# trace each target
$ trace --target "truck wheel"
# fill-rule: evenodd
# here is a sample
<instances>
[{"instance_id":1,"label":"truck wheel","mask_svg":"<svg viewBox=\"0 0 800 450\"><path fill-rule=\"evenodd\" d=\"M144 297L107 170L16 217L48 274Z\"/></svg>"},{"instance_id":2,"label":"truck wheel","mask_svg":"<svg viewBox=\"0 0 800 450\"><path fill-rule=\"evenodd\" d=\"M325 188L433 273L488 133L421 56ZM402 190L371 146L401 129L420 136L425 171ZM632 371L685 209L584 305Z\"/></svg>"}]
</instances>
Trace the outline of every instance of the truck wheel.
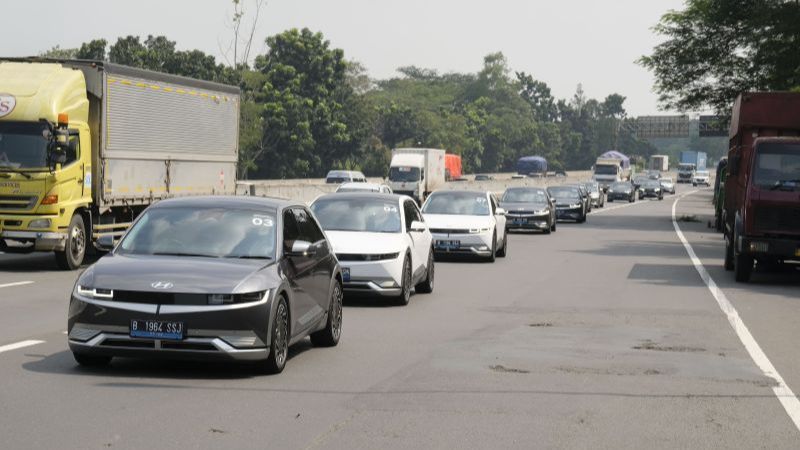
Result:
<instances>
[{"instance_id":1,"label":"truck wheel","mask_svg":"<svg viewBox=\"0 0 800 450\"><path fill-rule=\"evenodd\" d=\"M68 228L64 251L59 251L55 252L56 261L59 267L64 270L74 270L80 267L83 262L86 250L86 232L84 222L80 214L75 214L72 218Z\"/></svg>"}]
</instances>

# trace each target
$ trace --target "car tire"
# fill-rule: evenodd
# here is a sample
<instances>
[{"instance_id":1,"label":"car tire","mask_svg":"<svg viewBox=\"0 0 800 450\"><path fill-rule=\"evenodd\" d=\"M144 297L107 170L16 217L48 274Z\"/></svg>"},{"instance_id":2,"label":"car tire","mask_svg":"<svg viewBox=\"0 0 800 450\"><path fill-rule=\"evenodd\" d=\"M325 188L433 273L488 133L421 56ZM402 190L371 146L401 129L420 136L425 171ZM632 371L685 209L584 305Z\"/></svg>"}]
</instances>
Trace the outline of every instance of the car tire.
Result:
<instances>
[{"instance_id":1,"label":"car tire","mask_svg":"<svg viewBox=\"0 0 800 450\"><path fill-rule=\"evenodd\" d=\"M269 349L269 355L262 365L263 371L268 374L277 374L283 372L288 356L289 330L289 311L287 302L283 296L279 296L277 305L272 320L272 332Z\"/></svg>"},{"instance_id":2,"label":"car tire","mask_svg":"<svg viewBox=\"0 0 800 450\"><path fill-rule=\"evenodd\" d=\"M419 293L423 293L427 294L432 293L434 289L435 273L435 266L433 254L433 249L430 250L426 271L427 273L425 280L424 280L415 286L415 291Z\"/></svg>"},{"instance_id":3,"label":"car tire","mask_svg":"<svg viewBox=\"0 0 800 450\"><path fill-rule=\"evenodd\" d=\"M556 232L557 230L557 222L558 221L554 220L551 225L550 229L552 232Z\"/></svg>"},{"instance_id":4,"label":"car tire","mask_svg":"<svg viewBox=\"0 0 800 450\"><path fill-rule=\"evenodd\" d=\"M112 357L108 356L93 355L78 353L73 352L73 357L77 363L81 366L88 367L104 367L110 364Z\"/></svg>"},{"instance_id":5,"label":"car tire","mask_svg":"<svg viewBox=\"0 0 800 450\"><path fill-rule=\"evenodd\" d=\"M491 254L487 258L488 262L494 263L496 259L497 247L496 249L497 242L497 238L496 234L493 234L492 243Z\"/></svg>"},{"instance_id":6,"label":"car tire","mask_svg":"<svg viewBox=\"0 0 800 450\"><path fill-rule=\"evenodd\" d=\"M395 303L400 306L407 306L410 300L412 277L411 263L410 258L406 255L403 265L403 272L401 278L401 292L395 299Z\"/></svg>"},{"instance_id":7,"label":"car tire","mask_svg":"<svg viewBox=\"0 0 800 450\"><path fill-rule=\"evenodd\" d=\"M74 270L80 267L83 262L86 251L86 227L81 214L74 214L68 228L64 251L56 251L55 256L58 266L63 270Z\"/></svg>"},{"instance_id":8,"label":"car tire","mask_svg":"<svg viewBox=\"0 0 800 450\"><path fill-rule=\"evenodd\" d=\"M502 248L498 250L497 256L501 258L505 258L507 254L507 252L508 234L505 234L504 236Z\"/></svg>"},{"instance_id":9,"label":"car tire","mask_svg":"<svg viewBox=\"0 0 800 450\"><path fill-rule=\"evenodd\" d=\"M340 281L336 280L331 293L329 309L327 316L326 325L323 329L311 334L310 338L313 345L319 347L332 347L337 345L341 336L342 324L342 315L343 289Z\"/></svg>"}]
</instances>

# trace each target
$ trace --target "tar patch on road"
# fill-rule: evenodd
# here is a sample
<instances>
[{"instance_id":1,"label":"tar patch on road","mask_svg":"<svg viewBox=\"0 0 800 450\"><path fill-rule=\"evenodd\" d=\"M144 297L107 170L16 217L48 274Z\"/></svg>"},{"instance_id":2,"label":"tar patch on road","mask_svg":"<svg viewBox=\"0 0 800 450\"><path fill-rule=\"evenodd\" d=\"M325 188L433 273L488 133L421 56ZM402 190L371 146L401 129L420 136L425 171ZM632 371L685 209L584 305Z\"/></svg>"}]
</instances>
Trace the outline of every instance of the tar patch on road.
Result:
<instances>
[{"instance_id":1,"label":"tar patch on road","mask_svg":"<svg viewBox=\"0 0 800 450\"><path fill-rule=\"evenodd\" d=\"M665 352L685 352L692 353L705 352L706 349L697 347L681 346L663 346L659 344L649 340L645 340L639 345L631 347L636 350L664 351Z\"/></svg>"},{"instance_id":2,"label":"tar patch on road","mask_svg":"<svg viewBox=\"0 0 800 450\"><path fill-rule=\"evenodd\" d=\"M530 371L522 369L513 368L509 368L502 365L494 365L489 367L492 371L500 373L509 373L522 374L526 374L530 373Z\"/></svg>"}]
</instances>

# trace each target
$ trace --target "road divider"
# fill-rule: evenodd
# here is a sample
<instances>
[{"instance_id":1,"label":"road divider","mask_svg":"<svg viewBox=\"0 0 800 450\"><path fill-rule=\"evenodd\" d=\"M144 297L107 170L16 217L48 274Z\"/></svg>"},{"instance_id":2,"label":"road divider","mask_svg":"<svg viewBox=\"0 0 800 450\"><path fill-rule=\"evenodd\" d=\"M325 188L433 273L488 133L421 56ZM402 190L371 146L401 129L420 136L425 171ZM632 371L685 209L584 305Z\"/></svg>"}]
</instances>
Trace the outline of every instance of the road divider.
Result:
<instances>
[{"instance_id":1,"label":"road divider","mask_svg":"<svg viewBox=\"0 0 800 450\"><path fill-rule=\"evenodd\" d=\"M676 213L677 206L681 198L699 191L694 190L683 194L676 198L672 206L672 222L678 237L684 246L692 263L714 298L722 311L726 316L731 326L752 359L766 377L773 379L776 384L772 389L775 395L780 402L798 430L800 430L800 401L784 380L762 349L741 318L738 312L710 275L686 238L677 222Z\"/></svg>"},{"instance_id":2,"label":"road divider","mask_svg":"<svg viewBox=\"0 0 800 450\"><path fill-rule=\"evenodd\" d=\"M5 288L32 284L35 282L31 281L19 281L21 282L16 282L4 284L0 284L0 288Z\"/></svg>"},{"instance_id":3,"label":"road divider","mask_svg":"<svg viewBox=\"0 0 800 450\"><path fill-rule=\"evenodd\" d=\"M46 341L36 340L27 340L19 342L2 346L0 346L0 353L2 353L10 351L28 347L44 343Z\"/></svg>"}]
</instances>

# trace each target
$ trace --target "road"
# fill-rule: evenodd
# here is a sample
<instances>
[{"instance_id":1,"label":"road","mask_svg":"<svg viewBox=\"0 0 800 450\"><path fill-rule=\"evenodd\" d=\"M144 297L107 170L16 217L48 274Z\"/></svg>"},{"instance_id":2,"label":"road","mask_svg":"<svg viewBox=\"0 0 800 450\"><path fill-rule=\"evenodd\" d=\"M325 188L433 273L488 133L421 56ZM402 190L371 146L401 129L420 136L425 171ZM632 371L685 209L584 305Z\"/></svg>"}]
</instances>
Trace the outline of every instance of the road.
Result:
<instances>
[{"instance_id":1,"label":"road","mask_svg":"<svg viewBox=\"0 0 800 450\"><path fill-rule=\"evenodd\" d=\"M776 380L764 374L695 268L673 225L672 208L677 195L663 200L611 205L591 214L586 224L561 224L553 236L516 234L511 237L508 257L493 264L454 261L438 263L436 293L414 296L408 307L386 307L378 301L346 302L342 342L336 348L320 349L305 343L293 348L286 370L279 376L260 376L241 366L116 359L108 369L90 370L77 367L67 349L65 331L67 299L77 273L58 272L49 255L21 256L0 255L0 434L3 448L365 448L798 448L800 433L775 392ZM797 325L800 321L800 275L795 269L781 273L756 273L752 284L740 285L721 267L722 239L705 226L711 212L710 191L681 186L675 213L686 240L788 387L800 392L800 357L797 351Z\"/></svg>"}]
</instances>

